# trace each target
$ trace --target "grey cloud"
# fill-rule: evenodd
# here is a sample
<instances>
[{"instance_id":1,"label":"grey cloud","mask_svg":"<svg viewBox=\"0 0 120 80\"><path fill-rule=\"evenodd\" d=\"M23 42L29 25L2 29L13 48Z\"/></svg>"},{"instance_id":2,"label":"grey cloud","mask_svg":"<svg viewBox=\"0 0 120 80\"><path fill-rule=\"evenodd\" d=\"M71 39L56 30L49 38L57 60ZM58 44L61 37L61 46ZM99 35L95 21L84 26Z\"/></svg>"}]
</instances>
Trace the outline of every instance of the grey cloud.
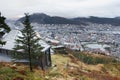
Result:
<instances>
[{"instance_id":1,"label":"grey cloud","mask_svg":"<svg viewBox=\"0 0 120 80\"><path fill-rule=\"evenodd\" d=\"M3 14L4 15L10 18L18 17L23 15L26 12L32 13L37 12L44 12L50 15L55 15L67 17L85 16L101 16L110 17L119 16L120 12L119 7L120 9L120 0L0 0L0 10Z\"/></svg>"}]
</instances>

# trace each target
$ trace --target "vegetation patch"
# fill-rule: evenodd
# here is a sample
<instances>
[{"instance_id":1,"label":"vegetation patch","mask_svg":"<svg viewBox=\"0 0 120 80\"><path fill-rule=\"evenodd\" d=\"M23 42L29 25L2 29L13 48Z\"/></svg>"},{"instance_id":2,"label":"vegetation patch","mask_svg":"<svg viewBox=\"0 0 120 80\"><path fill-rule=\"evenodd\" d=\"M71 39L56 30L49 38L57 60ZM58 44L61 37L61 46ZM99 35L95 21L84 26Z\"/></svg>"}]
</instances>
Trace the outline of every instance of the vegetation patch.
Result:
<instances>
[{"instance_id":1,"label":"vegetation patch","mask_svg":"<svg viewBox=\"0 0 120 80\"><path fill-rule=\"evenodd\" d=\"M71 54L66 55L62 54L53 54L52 57L52 67L44 71L37 67L35 67L33 68L33 72L30 72L29 67L28 65L20 64L13 65L15 64L13 63L1 63L0 72L0 80L120 80L120 64L115 62L102 64L87 64L82 61L78 58L77 58ZM85 54L83 55L89 56L94 58L99 56L92 56ZM104 57L98 57L101 58L106 58Z\"/></svg>"},{"instance_id":2,"label":"vegetation patch","mask_svg":"<svg viewBox=\"0 0 120 80\"><path fill-rule=\"evenodd\" d=\"M88 54L85 54L81 52L77 52L72 54L81 61L82 61L87 64L94 64L92 65L101 64L106 64L113 63L117 63L118 61L113 58L107 57L99 57ZM100 55L99 53L98 55Z\"/></svg>"}]
</instances>

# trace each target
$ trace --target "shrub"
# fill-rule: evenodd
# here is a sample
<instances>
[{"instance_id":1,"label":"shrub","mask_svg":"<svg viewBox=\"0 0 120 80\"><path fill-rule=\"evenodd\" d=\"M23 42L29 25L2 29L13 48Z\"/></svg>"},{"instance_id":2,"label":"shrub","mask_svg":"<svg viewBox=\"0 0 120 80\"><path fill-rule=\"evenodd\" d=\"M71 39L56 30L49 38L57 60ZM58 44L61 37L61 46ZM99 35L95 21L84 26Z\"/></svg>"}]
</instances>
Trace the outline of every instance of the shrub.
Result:
<instances>
[{"instance_id":1,"label":"shrub","mask_svg":"<svg viewBox=\"0 0 120 80\"><path fill-rule=\"evenodd\" d=\"M90 55L82 53L73 53L74 56L85 63L90 64L102 64L113 63L117 63L117 61L115 59L111 58L106 58L98 57L94 57Z\"/></svg>"},{"instance_id":2,"label":"shrub","mask_svg":"<svg viewBox=\"0 0 120 80\"><path fill-rule=\"evenodd\" d=\"M5 68L0 69L0 74L8 74L16 72L12 69L8 67L3 67Z\"/></svg>"}]
</instances>

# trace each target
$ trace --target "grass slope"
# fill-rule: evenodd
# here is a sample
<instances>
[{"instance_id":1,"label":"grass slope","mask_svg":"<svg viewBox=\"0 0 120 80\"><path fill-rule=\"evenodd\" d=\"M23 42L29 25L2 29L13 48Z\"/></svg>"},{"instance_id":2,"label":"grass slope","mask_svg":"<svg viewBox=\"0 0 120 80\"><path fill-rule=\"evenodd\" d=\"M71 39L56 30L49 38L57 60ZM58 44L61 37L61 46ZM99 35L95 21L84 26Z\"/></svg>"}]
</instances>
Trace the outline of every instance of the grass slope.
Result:
<instances>
[{"instance_id":1,"label":"grass slope","mask_svg":"<svg viewBox=\"0 0 120 80\"><path fill-rule=\"evenodd\" d=\"M40 68L38 67L34 67L34 72L30 72L28 66L23 64L19 64L9 63L1 62L0 65L0 80L120 80L120 63L118 62L109 62L103 63L89 64L85 62L84 61L84 60L80 58L81 54L82 53L78 52L75 54L80 54L78 57L74 56L73 55L72 51L67 51L71 54L66 55L62 54L53 54L52 57L52 62L53 66L45 71L40 70ZM108 58L110 61L112 58L102 55L98 54L92 55L89 54L89 55L85 53L84 56L84 57L87 56L87 58L91 57L91 60L97 58L104 59Z\"/></svg>"}]
</instances>

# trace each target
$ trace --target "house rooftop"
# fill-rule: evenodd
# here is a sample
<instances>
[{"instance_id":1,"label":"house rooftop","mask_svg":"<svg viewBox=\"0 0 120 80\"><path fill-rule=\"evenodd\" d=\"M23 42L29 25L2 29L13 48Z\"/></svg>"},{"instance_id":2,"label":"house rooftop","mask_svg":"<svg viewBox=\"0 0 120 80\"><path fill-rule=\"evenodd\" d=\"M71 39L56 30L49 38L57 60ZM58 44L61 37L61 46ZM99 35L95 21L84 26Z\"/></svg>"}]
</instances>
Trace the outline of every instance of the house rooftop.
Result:
<instances>
[{"instance_id":1,"label":"house rooftop","mask_svg":"<svg viewBox=\"0 0 120 80\"><path fill-rule=\"evenodd\" d=\"M0 28L0 32L3 32L5 30L2 28Z\"/></svg>"},{"instance_id":2,"label":"house rooftop","mask_svg":"<svg viewBox=\"0 0 120 80\"><path fill-rule=\"evenodd\" d=\"M18 30L11 30L8 34L4 36L5 37L1 39L4 41L6 41L6 44L2 46L1 44L0 48L8 50L13 50L15 43L15 39L19 38L18 37L18 36L22 36L22 33ZM43 52L49 48L50 48L50 44L49 46L44 40L40 40L39 42L40 44L43 48L42 52L43 50Z\"/></svg>"}]
</instances>

